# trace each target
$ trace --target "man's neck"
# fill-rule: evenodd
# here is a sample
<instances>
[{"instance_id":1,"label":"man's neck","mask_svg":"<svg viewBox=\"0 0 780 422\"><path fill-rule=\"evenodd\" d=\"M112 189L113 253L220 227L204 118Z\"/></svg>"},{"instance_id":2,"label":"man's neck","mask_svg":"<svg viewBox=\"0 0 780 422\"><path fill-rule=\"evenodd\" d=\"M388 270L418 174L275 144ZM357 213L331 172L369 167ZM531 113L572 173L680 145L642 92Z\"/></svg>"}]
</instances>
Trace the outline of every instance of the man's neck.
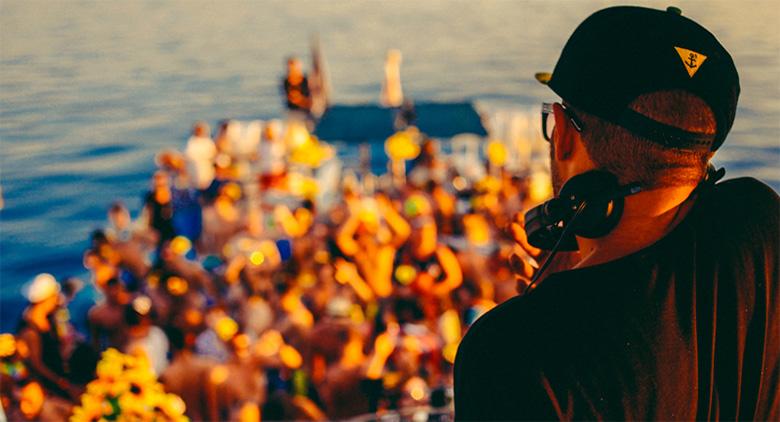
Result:
<instances>
[{"instance_id":1,"label":"man's neck","mask_svg":"<svg viewBox=\"0 0 780 422\"><path fill-rule=\"evenodd\" d=\"M574 267L579 268L596 265L614 260L638 251L658 241L671 231L689 211L693 201L686 201L690 196L695 186L678 186L661 188L642 192L625 198L625 207L619 223L607 236L595 239L577 237L581 259Z\"/></svg>"},{"instance_id":2,"label":"man's neck","mask_svg":"<svg viewBox=\"0 0 780 422\"><path fill-rule=\"evenodd\" d=\"M48 314L42 310L42 308L35 306L28 309L26 317L31 322L39 329L43 331L48 331L50 328L50 324L48 318Z\"/></svg>"}]
</instances>

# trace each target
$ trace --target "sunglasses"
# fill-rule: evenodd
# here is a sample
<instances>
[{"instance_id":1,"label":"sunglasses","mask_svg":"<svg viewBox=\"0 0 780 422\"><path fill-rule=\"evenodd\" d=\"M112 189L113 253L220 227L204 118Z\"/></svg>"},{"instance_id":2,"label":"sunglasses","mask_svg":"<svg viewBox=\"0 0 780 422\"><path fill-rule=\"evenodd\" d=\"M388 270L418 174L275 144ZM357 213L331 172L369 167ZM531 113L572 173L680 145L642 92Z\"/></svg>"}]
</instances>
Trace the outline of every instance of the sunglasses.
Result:
<instances>
[{"instance_id":1,"label":"sunglasses","mask_svg":"<svg viewBox=\"0 0 780 422\"><path fill-rule=\"evenodd\" d=\"M555 124L553 103L542 103L541 113L542 121L542 133L544 138L547 142L551 142L554 132ZM582 132L583 128L583 124L564 104L560 104L564 112L571 122L574 127L578 132Z\"/></svg>"}]
</instances>

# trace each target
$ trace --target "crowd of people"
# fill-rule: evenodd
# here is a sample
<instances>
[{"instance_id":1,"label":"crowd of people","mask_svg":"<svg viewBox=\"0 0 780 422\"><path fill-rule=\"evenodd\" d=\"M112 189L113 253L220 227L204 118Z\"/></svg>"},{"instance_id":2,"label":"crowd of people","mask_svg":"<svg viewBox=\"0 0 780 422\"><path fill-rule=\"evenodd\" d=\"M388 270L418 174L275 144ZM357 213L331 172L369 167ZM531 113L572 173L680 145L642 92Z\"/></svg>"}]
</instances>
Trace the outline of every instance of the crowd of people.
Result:
<instances>
[{"instance_id":1,"label":"crowd of people","mask_svg":"<svg viewBox=\"0 0 780 422\"><path fill-rule=\"evenodd\" d=\"M79 334L69 320L66 305L78 289L75 282L40 274L25 292L30 303L15 334L2 335L2 406L9 418L41 419L67 414L93 377L99 353L111 347L128 353L144 353L166 391L179 395L186 404L186 415L195 420L244 420L335 419L424 407L433 419L451 416L452 366L461 335L480 314L517 293L517 280L506 261L517 246L505 229L533 196L525 178L482 162L491 169L483 180L470 180L456 173L432 139L420 138L420 155L412 161L402 181L346 172L326 208L311 165L301 167L299 154L328 152L324 143L293 145L304 125L280 121L246 124L225 120L212 138L208 124L198 122L182 152L171 150L158 154L150 188L135 219L121 201L108 207L106 228L93 231L83 261L102 297L88 312L89 333Z\"/></svg>"}]
</instances>

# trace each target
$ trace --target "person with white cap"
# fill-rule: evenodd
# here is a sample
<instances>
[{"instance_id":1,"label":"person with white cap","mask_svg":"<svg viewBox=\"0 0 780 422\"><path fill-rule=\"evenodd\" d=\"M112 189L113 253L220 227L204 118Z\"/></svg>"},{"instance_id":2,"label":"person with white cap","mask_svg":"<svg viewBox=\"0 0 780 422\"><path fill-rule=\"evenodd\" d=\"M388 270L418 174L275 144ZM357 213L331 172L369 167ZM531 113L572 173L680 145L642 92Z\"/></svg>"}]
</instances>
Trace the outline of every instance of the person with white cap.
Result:
<instances>
[{"instance_id":1,"label":"person with white cap","mask_svg":"<svg viewBox=\"0 0 780 422\"><path fill-rule=\"evenodd\" d=\"M25 290L25 294L30 304L24 312L18 332L18 338L25 343L29 352L26 358L26 362L32 373L49 390L72 400L77 400L80 394L79 388L66 379L66 369L60 349L61 342L55 324L54 315L60 305L61 297L61 286L51 274L43 273L35 277Z\"/></svg>"}]
</instances>

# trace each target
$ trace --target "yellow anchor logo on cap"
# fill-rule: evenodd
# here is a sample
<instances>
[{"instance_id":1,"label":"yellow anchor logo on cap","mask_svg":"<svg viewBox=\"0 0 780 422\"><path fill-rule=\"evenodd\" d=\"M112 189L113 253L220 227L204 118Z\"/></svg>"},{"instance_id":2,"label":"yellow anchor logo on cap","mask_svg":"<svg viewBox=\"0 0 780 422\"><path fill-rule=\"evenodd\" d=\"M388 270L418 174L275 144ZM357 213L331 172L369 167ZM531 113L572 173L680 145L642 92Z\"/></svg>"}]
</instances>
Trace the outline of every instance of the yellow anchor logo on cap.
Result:
<instances>
[{"instance_id":1,"label":"yellow anchor logo on cap","mask_svg":"<svg viewBox=\"0 0 780 422\"><path fill-rule=\"evenodd\" d=\"M681 59L686 70L691 78L692 78L699 69L703 63L707 58L707 56L697 52L687 49L679 47L674 47Z\"/></svg>"}]
</instances>

